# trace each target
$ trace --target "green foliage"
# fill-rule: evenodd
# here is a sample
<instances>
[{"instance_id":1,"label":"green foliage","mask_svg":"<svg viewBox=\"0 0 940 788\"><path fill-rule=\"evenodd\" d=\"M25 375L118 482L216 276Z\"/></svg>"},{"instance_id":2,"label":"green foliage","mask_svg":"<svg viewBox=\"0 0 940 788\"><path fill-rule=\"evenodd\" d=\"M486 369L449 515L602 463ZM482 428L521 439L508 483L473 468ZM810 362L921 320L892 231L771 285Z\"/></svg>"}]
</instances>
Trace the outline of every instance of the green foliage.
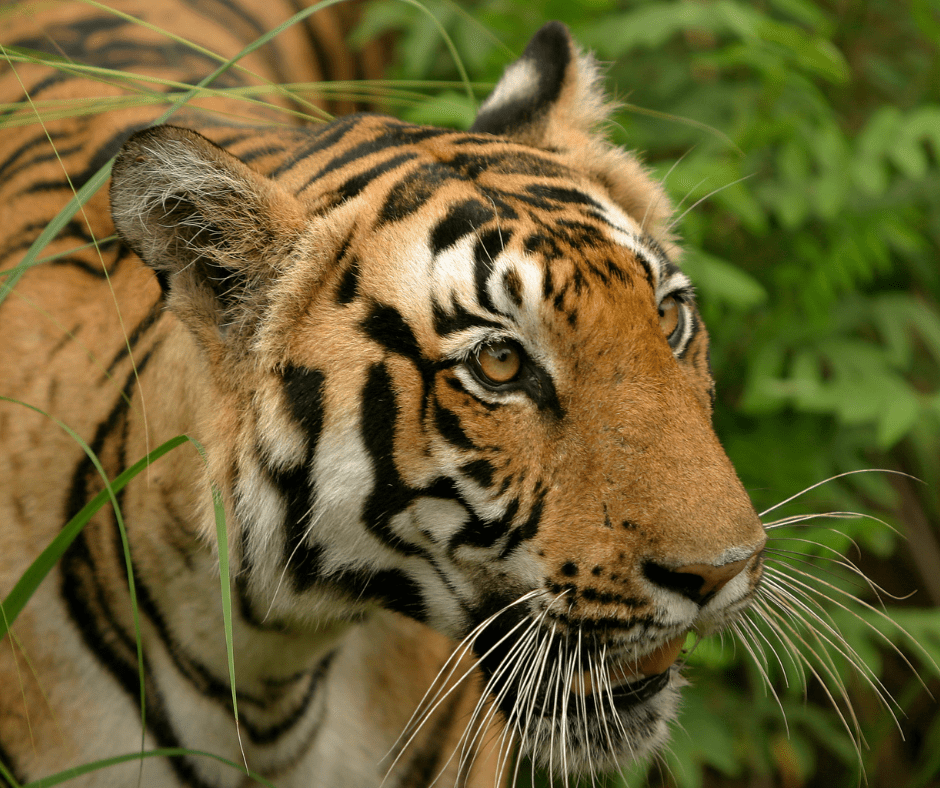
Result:
<instances>
[{"instance_id":1,"label":"green foliage","mask_svg":"<svg viewBox=\"0 0 940 788\"><path fill-rule=\"evenodd\" d=\"M940 101L940 2L936 0L876 0L862 4L820 0L559 0L453 2L433 0L426 5L451 35L472 78L495 82L504 66L544 21L559 18L608 66L609 85L623 105L610 128L616 142L641 152L679 205L685 267L698 287L702 310L713 337L713 365L719 389L715 423L759 511L830 476L862 468L884 468L911 474L924 484L869 473L846 476L813 490L781 511L787 514L836 510L864 511L888 522L860 519L819 526L802 525L788 548L826 558L828 549L863 551L860 559L893 594L919 591L912 603L929 605L931 582L917 561L938 546L940 463ZM868 623L903 648L915 669L935 684L940 615L906 607L889 610L925 651L870 610L854 605L850 613L835 606L833 619L903 707L916 734L902 745L883 714L858 712L871 754L858 757L818 682L810 679L806 706L799 687L785 688L781 667L768 658L790 729L743 656L700 646L691 659L692 686L669 756L646 774L650 783L694 787L722 774L723 786L770 775L774 785L858 785L861 760L871 784L929 785L940 769L940 727L913 676ZM456 72L427 17L397 0L372 3L363 29L369 34L393 29L398 35L398 75L412 79L455 79ZM468 99L456 94L432 97L409 111L415 121L467 126L473 114ZM831 672L862 710L872 706L850 664L836 655ZM812 571L838 588L847 588L844 568L835 564ZM906 514L928 524L904 541L900 491Z\"/></svg>"}]
</instances>

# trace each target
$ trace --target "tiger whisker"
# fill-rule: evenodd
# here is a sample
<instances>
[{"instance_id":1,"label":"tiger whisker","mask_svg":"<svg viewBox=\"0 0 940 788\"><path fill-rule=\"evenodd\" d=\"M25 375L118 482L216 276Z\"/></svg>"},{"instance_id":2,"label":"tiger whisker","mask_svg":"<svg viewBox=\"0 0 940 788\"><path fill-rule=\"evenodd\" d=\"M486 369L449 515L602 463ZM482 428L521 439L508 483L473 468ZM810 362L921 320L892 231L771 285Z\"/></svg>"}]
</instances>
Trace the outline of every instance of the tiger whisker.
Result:
<instances>
[{"instance_id":1,"label":"tiger whisker","mask_svg":"<svg viewBox=\"0 0 940 788\"><path fill-rule=\"evenodd\" d=\"M528 672L528 683L520 689L519 702L520 708L526 709L524 722L519 714L513 721L513 725L519 732L521 742L525 749L529 749L528 744L529 732L537 698L537 690L541 686L545 668L550 652L550 646L555 634L555 627L553 623L551 631L541 631L541 640L537 647L537 655ZM534 750L538 745L539 730L536 730L536 740L530 749ZM514 783L517 777L521 762L517 760ZM548 608L543 613L541 619L544 620L548 613Z\"/></svg>"},{"instance_id":2,"label":"tiger whisker","mask_svg":"<svg viewBox=\"0 0 940 788\"><path fill-rule=\"evenodd\" d=\"M824 512L822 513L807 513L789 516L775 520L763 523L765 530L771 531L781 528L825 518L834 519L857 519L869 517L880 522L877 518L854 512Z\"/></svg>"},{"instance_id":3,"label":"tiger whisker","mask_svg":"<svg viewBox=\"0 0 940 788\"><path fill-rule=\"evenodd\" d=\"M754 177L754 172L734 180L715 189L703 196L685 210L679 215L675 217L666 228L667 233L672 232L678 226L688 213L689 213L702 203L716 194L737 184ZM706 180L706 178L690 191L689 194Z\"/></svg>"},{"instance_id":4,"label":"tiger whisker","mask_svg":"<svg viewBox=\"0 0 940 788\"><path fill-rule=\"evenodd\" d=\"M448 761L449 764L458 748L462 750L458 768L458 774L464 771L468 750L475 758L479 750L473 746L481 734L486 731L489 722L498 710L500 701L511 688L513 678L524 665L521 655L531 650L533 642L537 639L541 625L553 606L567 591L567 589L556 596L535 619L523 619L485 654L480 659L489 654L516 630L518 626L528 621L528 626L518 641L514 643L498 668L488 680L457 746ZM502 689L497 695L492 692L491 687L496 684L511 666L512 669ZM477 724L480 712L486 705L487 699L491 699L489 710ZM474 728L476 732L471 739L466 738Z\"/></svg>"},{"instance_id":5,"label":"tiger whisker","mask_svg":"<svg viewBox=\"0 0 940 788\"><path fill-rule=\"evenodd\" d=\"M756 635L765 642L772 652L781 668L785 681L788 682L782 659L777 651L765 636L747 618L743 618L732 625L732 630L750 656L761 677L765 690L769 690L781 713L787 735L789 735L789 725L784 706L767 672L768 663L767 658L762 646L757 642L753 642L745 634L750 633L752 637Z\"/></svg>"},{"instance_id":6,"label":"tiger whisker","mask_svg":"<svg viewBox=\"0 0 940 788\"><path fill-rule=\"evenodd\" d=\"M594 692L595 701L601 721L601 726L605 734L607 741L608 747L612 752L614 748L606 713L603 702L599 702L602 690L602 685L600 675L604 673L604 680L609 682L605 671L600 670L597 662L592 655L596 653L596 635L595 638L595 649L589 657L589 668L590 676ZM601 666L605 664L604 655L606 652L606 643L599 660Z\"/></svg>"},{"instance_id":7,"label":"tiger whisker","mask_svg":"<svg viewBox=\"0 0 940 788\"><path fill-rule=\"evenodd\" d=\"M827 601L848 613L857 620L863 623L899 656L918 678L921 684L929 693L929 689L912 664L899 648L888 637L850 607L843 602L825 594L816 588L775 568L776 575L771 577L771 583L785 583L788 588L795 592L799 591L800 595L824 611L821 604L811 595L816 594L822 596ZM895 627L919 648L926 659L936 666L929 654L902 628L889 616L881 610L856 596L834 585L795 568L789 567L798 575L814 580L827 589L838 594L863 607L887 623ZM848 644L837 629L835 633L848 648ZM859 658L859 662L870 672L870 668ZM859 666L859 671L864 673Z\"/></svg>"},{"instance_id":8,"label":"tiger whisker","mask_svg":"<svg viewBox=\"0 0 940 788\"><path fill-rule=\"evenodd\" d=\"M853 706L848 700L846 690L836 672L814 648L799 636L795 628L786 617L776 610L770 607L766 598L762 598L755 603L755 609L762 613L762 619L772 630L790 652L800 659L802 663L817 680L822 690L827 697L852 742L859 764L862 762L861 746L867 746L861 727ZM840 696L845 703L845 711L837 701L829 685L820 674L820 670L828 676L839 690ZM815 659L819 661L819 671L803 650L796 646L787 631L799 638L803 645Z\"/></svg>"},{"instance_id":9,"label":"tiger whisker","mask_svg":"<svg viewBox=\"0 0 940 788\"><path fill-rule=\"evenodd\" d=\"M764 561L773 567L775 571L782 571L786 568L791 568L795 571L802 571L797 568L803 566L818 570L816 574L804 573L808 577L817 579L817 575L826 575L834 580L845 579L844 575L838 573L831 567L840 567L851 573L847 580L851 585L860 590L867 588L880 598L883 594L895 600L905 598L895 596L889 593L865 575L854 563L847 559L840 560L834 557L819 557L831 566L827 568L820 567L815 563L795 551L783 551L774 549L765 551L776 557L769 557Z\"/></svg>"},{"instance_id":10,"label":"tiger whisker","mask_svg":"<svg viewBox=\"0 0 940 788\"><path fill-rule=\"evenodd\" d=\"M903 476L911 479L918 480L909 474L899 471L888 469L857 469L859 470L848 471L833 475L809 486L761 512L757 515L762 519L769 513L813 490L832 481L854 475L866 473L883 473Z\"/></svg>"},{"instance_id":11,"label":"tiger whisker","mask_svg":"<svg viewBox=\"0 0 940 788\"><path fill-rule=\"evenodd\" d=\"M661 180L663 184L667 183L669 178L682 161L694 151L697 146L693 145L675 160ZM662 195L657 197L656 202L650 202L647 206L639 226L641 232L646 233L646 223L650 213L653 208L658 208L665 197L665 190Z\"/></svg>"},{"instance_id":12,"label":"tiger whisker","mask_svg":"<svg viewBox=\"0 0 940 788\"><path fill-rule=\"evenodd\" d=\"M515 643L489 679L470 717L470 721L461 739L461 755L458 767L458 773L462 773L466 765L466 759L471 756L475 758L478 750L474 745L486 729L489 722L498 711L500 702L512 688L512 679L524 665L522 658L531 648L538 635L538 620L528 620L529 625L519 640ZM490 689L501 680L505 674L507 679L497 694ZM477 725L479 714L488 704L489 708ZM471 739L466 737L474 727L476 731Z\"/></svg>"},{"instance_id":13,"label":"tiger whisker","mask_svg":"<svg viewBox=\"0 0 940 788\"><path fill-rule=\"evenodd\" d=\"M440 669L403 729L402 733L393 745L392 749L384 756L387 758L419 717L428 715L427 707L431 704L435 704L435 708L447 695L442 698L438 697L456 671L461 660L472 648L478 636L500 616L512 608L537 596L544 595L544 591L537 589L525 594L494 613L471 630L455 648ZM447 694L453 691L475 669L475 665L456 681ZM442 679L442 675L453 662L449 674ZM442 685L433 697L429 698L440 682Z\"/></svg>"},{"instance_id":14,"label":"tiger whisker","mask_svg":"<svg viewBox=\"0 0 940 788\"><path fill-rule=\"evenodd\" d=\"M867 683L889 709L893 705L900 711L900 707L871 669L845 640L838 628L830 624L795 594L776 586L768 597L776 600L779 606L786 609L809 630L820 644L823 651L835 671L834 664L831 660L830 648L848 662L853 668ZM895 722L900 727L896 715L892 712ZM821 631L813 622L822 627ZM840 682L840 690L845 691ZM799 611L806 615L800 615Z\"/></svg>"},{"instance_id":15,"label":"tiger whisker","mask_svg":"<svg viewBox=\"0 0 940 788\"><path fill-rule=\"evenodd\" d=\"M538 687L543 686L543 679L550 652L550 645L555 635L555 627L553 623L551 631L543 633L538 662L533 665L533 670L529 672L532 679L520 695L521 703L527 710L525 721L520 724L521 721L515 721L516 725L521 728L522 743L527 744L533 715L535 710L536 695ZM536 738L531 747L531 751L536 750L540 742L541 729L539 727L536 731ZM534 675L537 669L538 675Z\"/></svg>"},{"instance_id":16,"label":"tiger whisker","mask_svg":"<svg viewBox=\"0 0 940 788\"><path fill-rule=\"evenodd\" d=\"M533 597L545 593L539 590L535 590L528 593L493 614L468 634L455 649L440 670L393 746L385 756L386 759L401 744L398 754L387 769L381 785L387 780L395 766L404 754L425 723L440 706L477 668L475 664L469 668L444 693L444 688L456 670L461 659L471 650L479 635L501 615L513 607ZM486 652L478 658L481 660L490 654L519 628L527 623L532 627L534 623L523 617L517 624ZM452 660L453 665L443 684L430 700L426 700L435 687L441 682L440 677ZM484 691L478 704L487 697ZM407 734L408 738L402 745L402 740Z\"/></svg>"}]
</instances>

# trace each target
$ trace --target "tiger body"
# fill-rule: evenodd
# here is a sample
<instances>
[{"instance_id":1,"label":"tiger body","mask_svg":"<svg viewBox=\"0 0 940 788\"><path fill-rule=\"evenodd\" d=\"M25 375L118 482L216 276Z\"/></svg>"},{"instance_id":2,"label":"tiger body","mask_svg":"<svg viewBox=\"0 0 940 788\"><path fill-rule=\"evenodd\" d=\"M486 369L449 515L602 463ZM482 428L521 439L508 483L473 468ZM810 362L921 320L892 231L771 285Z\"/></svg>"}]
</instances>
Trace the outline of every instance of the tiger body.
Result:
<instances>
[{"instance_id":1,"label":"tiger body","mask_svg":"<svg viewBox=\"0 0 940 788\"><path fill-rule=\"evenodd\" d=\"M0 591L4 596L67 520L104 487L97 468L59 420L84 439L110 478L171 437L187 433L206 449L181 446L153 464L117 495L130 549L144 663L145 723L120 522L107 506L92 519L16 620L14 647L0 652L0 761L22 782L103 758L160 748L189 748L241 763L280 786L377 786L469 785L492 786L508 780L509 753L518 746L555 771L595 771L653 751L665 740L682 681L673 661L687 631L707 632L726 624L746 605L759 580L763 529L711 428L707 339L667 230L669 201L631 156L610 146L592 130L605 114L595 66L557 25L549 25L507 72L469 133L410 125L381 115L352 114L328 124L287 125L288 98L261 107L219 96L180 111L169 126L143 130L159 112L147 106L45 124L77 189L123 144L109 194L98 192L44 253L69 253L25 272L0 306L0 394L36 407L0 402ZM118 23L97 11L58 5L18 20L7 41L192 84L211 71L211 62L135 25L130 47ZM41 129L26 126L0 136L0 221L8 270L72 194ZM123 9L229 57L295 11L288 5L223 6L214 25L195 15L200 5L141 3ZM74 780L76 785L224 786L254 784L233 767L189 754L129 761ZM314 43L330 39L316 15L244 64L266 80L301 82L323 77ZM23 63L3 76L4 99L115 95L119 89ZM233 719L211 484L222 493L232 577L234 658L240 729ZM408 721L430 687L432 701L416 726ZM83 37L70 51L65 34Z\"/></svg>"}]
</instances>

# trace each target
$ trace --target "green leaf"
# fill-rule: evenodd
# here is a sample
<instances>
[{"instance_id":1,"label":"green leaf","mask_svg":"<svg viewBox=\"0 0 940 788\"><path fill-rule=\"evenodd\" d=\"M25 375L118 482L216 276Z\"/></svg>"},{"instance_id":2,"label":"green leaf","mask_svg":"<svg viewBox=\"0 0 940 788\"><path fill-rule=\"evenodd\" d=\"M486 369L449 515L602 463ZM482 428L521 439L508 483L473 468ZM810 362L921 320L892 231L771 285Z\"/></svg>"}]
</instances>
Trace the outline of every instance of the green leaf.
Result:
<instances>
[{"instance_id":1,"label":"green leaf","mask_svg":"<svg viewBox=\"0 0 940 788\"><path fill-rule=\"evenodd\" d=\"M878 418L876 435L878 444L882 449L889 449L909 433L916 425L921 414L921 408L919 400L912 390L901 379L896 379L892 385L888 386L888 390L882 400L882 407Z\"/></svg>"},{"instance_id":2,"label":"green leaf","mask_svg":"<svg viewBox=\"0 0 940 788\"><path fill-rule=\"evenodd\" d=\"M688 274L702 294L703 298L712 300L742 311L749 310L767 301L767 291L758 280L740 268L726 261L696 248L689 248L682 262L683 270Z\"/></svg>"}]
</instances>

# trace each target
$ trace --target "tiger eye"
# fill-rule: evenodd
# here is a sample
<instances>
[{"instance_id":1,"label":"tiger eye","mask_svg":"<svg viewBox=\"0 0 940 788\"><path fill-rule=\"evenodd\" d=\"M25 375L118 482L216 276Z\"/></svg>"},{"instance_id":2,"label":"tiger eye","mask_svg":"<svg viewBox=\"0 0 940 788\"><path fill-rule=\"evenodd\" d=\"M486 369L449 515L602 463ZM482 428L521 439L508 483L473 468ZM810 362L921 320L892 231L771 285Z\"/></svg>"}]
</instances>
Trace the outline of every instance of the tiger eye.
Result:
<instances>
[{"instance_id":1,"label":"tiger eye","mask_svg":"<svg viewBox=\"0 0 940 788\"><path fill-rule=\"evenodd\" d=\"M497 341L484 346L477 352L477 361L479 369L488 382L498 385L508 383L517 377L521 369L522 361L521 352L515 344L507 341Z\"/></svg>"},{"instance_id":2,"label":"tiger eye","mask_svg":"<svg viewBox=\"0 0 940 788\"><path fill-rule=\"evenodd\" d=\"M678 326L679 316L678 300L671 296L668 296L661 301L659 308L659 320L661 328L666 336L669 337L673 334Z\"/></svg>"}]
</instances>

